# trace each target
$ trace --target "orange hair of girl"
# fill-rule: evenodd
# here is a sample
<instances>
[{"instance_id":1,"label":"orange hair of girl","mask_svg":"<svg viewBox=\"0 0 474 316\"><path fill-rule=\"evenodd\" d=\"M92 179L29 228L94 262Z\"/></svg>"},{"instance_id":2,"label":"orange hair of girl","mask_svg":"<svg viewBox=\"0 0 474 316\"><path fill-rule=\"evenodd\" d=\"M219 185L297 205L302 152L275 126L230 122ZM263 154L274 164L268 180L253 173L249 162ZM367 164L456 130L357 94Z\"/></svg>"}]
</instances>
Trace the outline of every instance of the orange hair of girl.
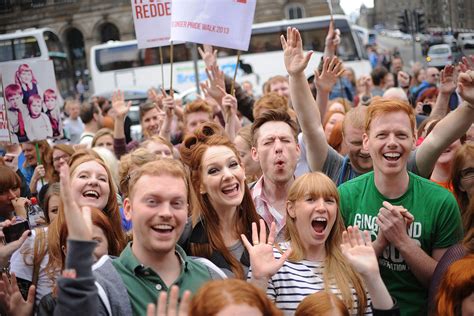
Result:
<instances>
[{"instance_id":1,"label":"orange hair of girl","mask_svg":"<svg viewBox=\"0 0 474 316\"><path fill-rule=\"evenodd\" d=\"M449 267L444 276L440 285L438 294L437 295L437 315L450 316L461 315L461 306L463 300L474 292L474 255L469 255L455 262Z\"/></svg>"},{"instance_id":2,"label":"orange hair of girl","mask_svg":"<svg viewBox=\"0 0 474 316\"><path fill-rule=\"evenodd\" d=\"M245 281L237 279L228 279L222 280L210 281L200 288L192 300L190 306L189 314L195 316L213 316L217 314L226 307L233 304L238 305L246 305L257 308L263 316L282 316L283 314L266 295L265 293L251 284Z\"/></svg>"},{"instance_id":3,"label":"orange hair of girl","mask_svg":"<svg viewBox=\"0 0 474 316\"><path fill-rule=\"evenodd\" d=\"M350 316L347 308L342 301L334 294L323 291L319 291L304 298L298 306L295 312L295 316L331 315L332 316Z\"/></svg>"}]
</instances>

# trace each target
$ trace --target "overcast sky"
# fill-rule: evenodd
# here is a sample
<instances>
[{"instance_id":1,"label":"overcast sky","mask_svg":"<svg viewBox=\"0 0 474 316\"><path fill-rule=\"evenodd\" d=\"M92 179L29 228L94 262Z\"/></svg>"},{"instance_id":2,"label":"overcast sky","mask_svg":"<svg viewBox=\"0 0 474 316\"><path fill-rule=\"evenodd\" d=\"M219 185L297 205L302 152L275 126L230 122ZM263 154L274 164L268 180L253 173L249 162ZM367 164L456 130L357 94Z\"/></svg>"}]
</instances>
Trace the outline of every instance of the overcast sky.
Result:
<instances>
[{"instance_id":1,"label":"overcast sky","mask_svg":"<svg viewBox=\"0 0 474 316\"><path fill-rule=\"evenodd\" d=\"M366 7L373 7L374 5L374 0L340 0L340 4L344 11L345 11L346 15L349 15L355 11L358 13L359 7L360 9L361 4L365 4Z\"/></svg>"}]
</instances>

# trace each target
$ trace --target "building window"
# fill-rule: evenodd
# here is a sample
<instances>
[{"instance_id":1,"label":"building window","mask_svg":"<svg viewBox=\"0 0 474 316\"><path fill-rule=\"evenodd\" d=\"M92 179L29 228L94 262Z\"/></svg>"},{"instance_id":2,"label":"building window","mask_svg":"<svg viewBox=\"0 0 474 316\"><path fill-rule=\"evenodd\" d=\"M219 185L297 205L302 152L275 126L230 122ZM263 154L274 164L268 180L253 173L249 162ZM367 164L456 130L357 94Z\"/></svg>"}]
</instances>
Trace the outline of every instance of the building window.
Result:
<instances>
[{"instance_id":1,"label":"building window","mask_svg":"<svg viewBox=\"0 0 474 316\"><path fill-rule=\"evenodd\" d=\"M296 3L291 3L286 6L284 10L286 19L297 19L302 18L305 16L305 12L304 7L302 4Z\"/></svg>"}]
</instances>

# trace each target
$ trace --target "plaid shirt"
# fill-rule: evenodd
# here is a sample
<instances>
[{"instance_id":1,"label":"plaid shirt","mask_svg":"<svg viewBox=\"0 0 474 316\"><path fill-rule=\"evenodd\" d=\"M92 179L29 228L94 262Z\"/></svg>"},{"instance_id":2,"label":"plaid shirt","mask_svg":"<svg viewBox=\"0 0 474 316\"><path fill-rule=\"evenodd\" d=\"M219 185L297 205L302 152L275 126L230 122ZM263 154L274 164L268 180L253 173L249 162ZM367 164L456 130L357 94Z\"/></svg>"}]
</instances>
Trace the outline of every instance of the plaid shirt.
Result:
<instances>
[{"instance_id":1,"label":"plaid shirt","mask_svg":"<svg viewBox=\"0 0 474 316\"><path fill-rule=\"evenodd\" d=\"M252 196L256 209L257 213L263 218L269 228L270 228L272 222L275 222L276 226L276 232L277 234L275 242L279 242L284 241L284 227L286 223L286 217L282 214L270 204L265 196L263 188L264 183L263 176L255 183L252 189Z\"/></svg>"}]
</instances>

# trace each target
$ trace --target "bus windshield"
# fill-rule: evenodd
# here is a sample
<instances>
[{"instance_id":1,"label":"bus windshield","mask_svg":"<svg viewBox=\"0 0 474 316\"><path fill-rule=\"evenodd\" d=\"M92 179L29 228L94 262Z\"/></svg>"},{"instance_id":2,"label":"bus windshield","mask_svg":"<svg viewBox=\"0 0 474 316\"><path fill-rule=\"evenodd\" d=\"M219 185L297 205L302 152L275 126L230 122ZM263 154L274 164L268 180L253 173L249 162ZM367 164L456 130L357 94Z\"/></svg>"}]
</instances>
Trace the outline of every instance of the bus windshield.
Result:
<instances>
[{"instance_id":1,"label":"bus windshield","mask_svg":"<svg viewBox=\"0 0 474 316\"><path fill-rule=\"evenodd\" d=\"M25 37L16 38L10 39L6 39L0 40L0 62L19 60L30 58L41 57L41 52L40 47L36 37L32 36L27 36Z\"/></svg>"}]
</instances>

